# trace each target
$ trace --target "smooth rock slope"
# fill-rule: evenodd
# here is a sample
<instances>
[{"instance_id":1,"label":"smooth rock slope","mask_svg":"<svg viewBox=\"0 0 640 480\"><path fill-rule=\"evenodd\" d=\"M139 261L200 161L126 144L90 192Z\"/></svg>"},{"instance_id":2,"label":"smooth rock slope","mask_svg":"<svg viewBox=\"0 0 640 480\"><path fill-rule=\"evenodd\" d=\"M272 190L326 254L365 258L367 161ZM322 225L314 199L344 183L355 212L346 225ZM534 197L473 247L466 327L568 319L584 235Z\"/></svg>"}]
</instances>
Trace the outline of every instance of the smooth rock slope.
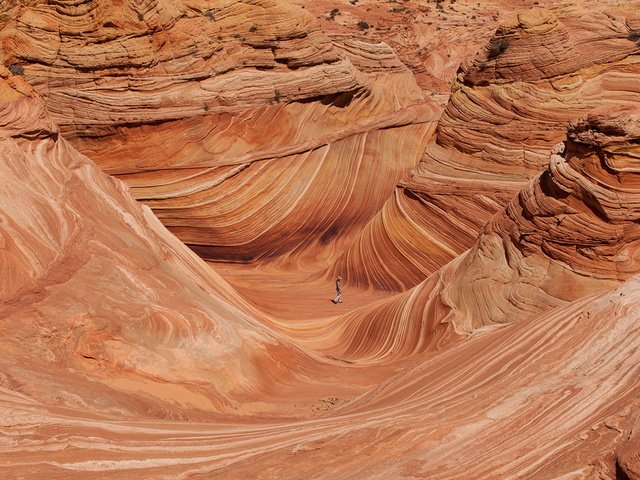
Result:
<instances>
[{"instance_id":1,"label":"smooth rock slope","mask_svg":"<svg viewBox=\"0 0 640 480\"><path fill-rule=\"evenodd\" d=\"M4 387L47 404L113 415L166 417L205 416L231 411L254 396L265 399L261 393L269 371L279 379L292 378L290 367L300 368L308 358L293 346L273 336L236 292L217 274L159 223L149 209L133 201L125 184L104 174L88 159L73 149L49 120L40 99L23 80L1 68L2 138L0 143L2 210L0 219L2 279L0 283L2 344L1 379Z\"/></svg>"}]
</instances>

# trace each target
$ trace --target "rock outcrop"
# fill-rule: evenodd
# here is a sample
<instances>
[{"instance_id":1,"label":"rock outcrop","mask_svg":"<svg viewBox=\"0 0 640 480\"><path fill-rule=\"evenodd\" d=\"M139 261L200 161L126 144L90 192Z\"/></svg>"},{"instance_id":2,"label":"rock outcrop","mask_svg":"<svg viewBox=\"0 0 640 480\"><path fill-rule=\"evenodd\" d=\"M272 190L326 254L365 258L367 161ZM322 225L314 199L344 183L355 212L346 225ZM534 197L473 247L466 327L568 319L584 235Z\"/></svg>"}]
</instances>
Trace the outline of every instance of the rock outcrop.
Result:
<instances>
[{"instance_id":1,"label":"rock outcrop","mask_svg":"<svg viewBox=\"0 0 640 480\"><path fill-rule=\"evenodd\" d=\"M640 139L640 118L638 110L623 107L594 113L572 125L567 132L568 141L557 146L551 156L548 168L532 180L483 227L475 246L413 288L392 298L356 310L328 327L342 332L335 344L328 344L324 335L323 347L328 354L352 361L378 362L391 360L428 350L436 350L482 327L526 320L572 301L609 290L640 272L640 208L640 167L637 161Z\"/></svg>"},{"instance_id":2,"label":"rock outcrop","mask_svg":"<svg viewBox=\"0 0 640 480\"><path fill-rule=\"evenodd\" d=\"M288 367L314 361L255 321L257 315L227 283L166 229L149 210L134 201L125 184L102 173L91 161L73 149L47 117L41 100L20 77L14 77L4 67L0 68L0 180L0 269L4 272L0 281L1 385L43 403L124 416L197 417L232 411L251 397L265 399L259 392L270 383L271 376L291 379L294 374ZM298 360L292 363L281 364L283 356Z\"/></svg>"},{"instance_id":3,"label":"rock outcrop","mask_svg":"<svg viewBox=\"0 0 640 480\"><path fill-rule=\"evenodd\" d=\"M640 467L639 463L640 459L640 443L635 435L633 438L623 444L616 452L616 474L617 478L627 478L631 479L640 478Z\"/></svg>"},{"instance_id":4,"label":"rock outcrop","mask_svg":"<svg viewBox=\"0 0 640 480\"><path fill-rule=\"evenodd\" d=\"M206 114L268 104L281 99L290 100L356 91L362 87L352 66L340 58L311 16L278 0L264 0L257 2L183 2L164 0L141 3L126 1L114 7L108 1L88 0L80 2L38 3L12 8L14 19L3 28L1 40L5 63L23 66L25 75L46 98L48 110L64 132L77 136L104 136L114 133L117 126L131 126L189 118Z\"/></svg>"},{"instance_id":5,"label":"rock outcrop","mask_svg":"<svg viewBox=\"0 0 640 480\"><path fill-rule=\"evenodd\" d=\"M475 247L466 255L457 272L458 277L447 297L454 303L463 307L457 316L457 326L468 330L490 322L511 322L569 300L606 289L635 275L640 270L640 237L639 218L640 169L636 159L640 127L637 109L629 113L624 110L591 115L569 127L567 145L560 144L552 155L548 169L532 180L506 207L503 213L496 215L483 230Z\"/></svg>"},{"instance_id":6,"label":"rock outcrop","mask_svg":"<svg viewBox=\"0 0 640 480\"><path fill-rule=\"evenodd\" d=\"M425 98L413 76L385 43L347 38L330 40L312 15L282 0L230 1L212 3L161 1L147 4L125 1L115 10L102 0L56 4L39 2L11 10L14 17L0 33L4 62L21 67L25 77L45 99L48 111L72 143L108 173L116 175L131 186L133 195L150 206L167 227L206 259L239 262L276 258L294 250L307 251L316 258L318 243L307 244L310 232L325 244L339 233L342 240L374 216L402 175L417 164L441 108ZM332 192L333 199L319 209L326 192Z\"/></svg>"},{"instance_id":7,"label":"rock outcrop","mask_svg":"<svg viewBox=\"0 0 640 480\"><path fill-rule=\"evenodd\" d=\"M335 271L348 271L358 284L386 290L401 291L415 284L473 245L484 223L510 200L526 182L545 168L552 148L564 139L568 124L598 108L618 104L637 106L640 101L640 85L637 80L640 69L636 56L639 47L634 38L635 18L626 11L613 13L595 8L591 12L567 10L554 15L551 11L537 8L521 13L503 24L476 57L463 64L454 83L449 102L439 121L435 138L428 146L420 164L398 184L398 190L351 248L336 263ZM385 251L386 256L369 254Z\"/></svg>"},{"instance_id":8,"label":"rock outcrop","mask_svg":"<svg viewBox=\"0 0 640 480\"><path fill-rule=\"evenodd\" d=\"M638 303L640 284L637 277L626 281L618 290L574 302L547 315L480 334L458 346L428 359L329 415L309 421L273 421L267 424L163 422L125 422L85 416L78 411L45 408L6 388L0 389L0 408L11 413L3 416L3 430L11 433L0 453L3 472L18 472L50 477L81 478L105 477L135 479L181 477L243 479L265 475L278 478L392 478L398 475L439 479L495 478L523 476L534 479L565 477L584 479L596 477L616 478L616 470L633 473L635 451L627 439L637 431L637 379L640 360L636 341L640 322ZM338 403L338 398L327 398L327 404ZM611 453L619 446L617 462Z\"/></svg>"},{"instance_id":9,"label":"rock outcrop","mask_svg":"<svg viewBox=\"0 0 640 480\"><path fill-rule=\"evenodd\" d=\"M633 478L638 472L640 285L640 67L637 61L640 24L629 4L547 2L549 8L519 11L484 42L498 12L483 27L462 24L468 4L462 0L418 5L357 0L332 13L323 2L305 5L303 0L177 1L32 0L0 6L0 117L0 478L227 479L265 478L594 479ZM454 55L443 58L444 44L427 53L425 48L459 34L476 42L459 70L445 112L425 88L442 84L462 53L459 40ZM450 32L418 22L446 13L457 19ZM344 303L332 303L336 276L343 276ZM489 11L502 2L490 0L477 7Z\"/></svg>"}]
</instances>

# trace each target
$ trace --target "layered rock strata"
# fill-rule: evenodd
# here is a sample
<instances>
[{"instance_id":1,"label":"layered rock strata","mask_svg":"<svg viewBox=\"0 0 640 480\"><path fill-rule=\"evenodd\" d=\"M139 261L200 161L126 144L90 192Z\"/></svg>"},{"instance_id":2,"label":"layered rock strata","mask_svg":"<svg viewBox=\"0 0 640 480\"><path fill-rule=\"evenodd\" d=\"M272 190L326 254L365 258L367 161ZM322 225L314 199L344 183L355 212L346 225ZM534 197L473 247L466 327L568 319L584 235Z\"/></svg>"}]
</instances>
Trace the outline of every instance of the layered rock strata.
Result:
<instances>
[{"instance_id":1,"label":"layered rock strata","mask_svg":"<svg viewBox=\"0 0 640 480\"><path fill-rule=\"evenodd\" d=\"M519 14L502 25L480 53L461 67L452 89L449 102L438 123L436 137L428 146L420 164L398 184L399 189L350 249L338 259L332 272L347 272L360 285L399 292L415 284L473 245L477 235L486 221L511 199L526 182L544 169L553 146L564 139L567 125L596 108L614 104L638 105L640 98L638 47L634 34L637 19L626 10L612 13L602 5L587 14L581 10L558 10L558 17L548 10L536 8ZM388 251L386 258L371 252Z\"/></svg>"},{"instance_id":2,"label":"layered rock strata","mask_svg":"<svg viewBox=\"0 0 640 480\"><path fill-rule=\"evenodd\" d=\"M392 478L398 475L439 479L496 478L525 477L533 479L563 478L616 478L616 471L634 472L635 458L629 439L637 429L639 355L637 347L640 284L635 277L614 291L571 303L544 316L486 332L456 347L427 360L328 416L311 420L249 424L245 423L127 422L98 418L81 412L47 408L4 388L0 389L0 407L12 413L4 416L3 430L12 434L0 453L0 472L75 479L100 477L111 478L145 479L154 477L203 479L208 478L243 479L264 475L280 478Z\"/></svg>"},{"instance_id":3,"label":"layered rock strata","mask_svg":"<svg viewBox=\"0 0 640 480\"><path fill-rule=\"evenodd\" d=\"M311 14L280 0L204 3L163 1L143 5L126 1L113 11L105 2L96 0L58 5L38 3L10 10L14 17L0 33L0 42L6 63L14 64L45 98L48 111L74 145L106 170L130 184L134 196L148 204L170 230L209 260L243 262L276 258L293 250L306 250L315 259L319 247L330 257L329 240L339 234L344 238L371 220L402 175L417 164L441 108L425 99L413 76L385 43L351 38L329 39ZM289 238L275 249L273 239ZM323 242L307 242L311 233ZM275 184L269 195L263 190Z\"/></svg>"},{"instance_id":4,"label":"layered rock strata","mask_svg":"<svg viewBox=\"0 0 640 480\"><path fill-rule=\"evenodd\" d=\"M34 83L61 121L63 134L47 115L42 100L21 78L0 67L0 268L5 275L0 280L0 476L8 478L426 478L625 478L637 473L639 252L639 128L635 17L562 8L526 12L501 27L480 57L463 68L445 114L421 164L398 185L429 142L437 109L425 102L415 80L385 43L336 36L328 43L312 18L280 1L119 4L68 2L3 5L3 53L13 72ZM122 182L105 175L65 139L65 135L119 177L200 255L226 264L213 271L162 226L148 209L135 202ZM204 84L232 92L227 106L208 92L201 113L193 108L203 98L187 73L192 65ZM205 20L233 34L219 58L200 56L216 39ZM335 306L327 298L337 273L346 277L345 302ZM267 93L274 71L304 92ZM322 98L309 98L309 78L322 83L334 73L347 84L321 85ZM76 89L67 72L80 70L88 37L94 49ZM272 26L278 32L267 38L265 52L248 38ZM137 89L148 80L149 96L132 99L126 78ZM566 123L602 104L608 105L565 128ZM105 115L112 100L120 117ZM60 58L46 42L60 42ZM139 110L151 101L154 115Z\"/></svg>"},{"instance_id":5,"label":"layered rock strata","mask_svg":"<svg viewBox=\"0 0 640 480\"><path fill-rule=\"evenodd\" d=\"M353 361L378 362L439 348L481 327L525 320L571 301L610 289L640 272L640 235L639 218L640 169L637 161L640 120L636 109L629 110L623 107L595 113L573 124L568 131L568 141L556 147L546 170L533 179L500 211L486 224L473 247L416 287L394 297L355 311L330 326L342 332L333 346L323 345L330 354Z\"/></svg>"},{"instance_id":6,"label":"layered rock strata","mask_svg":"<svg viewBox=\"0 0 640 480\"><path fill-rule=\"evenodd\" d=\"M0 283L0 334L3 356L0 360L1 386L46 404L90 410L96 414L184 418L227 413L260 394L272 382L295 378L294 370L312 360L295 347L278 338L256 319L256 314L226 282L161 225L149 209L135 202L124 184L102 173L91 161L73 149L48 118L40 99L20 77L13 77L3 66L0 70L0 136L0 267L3 273ZM286 357L294 363L279 363Z\"/></svg>"}]
</instances>

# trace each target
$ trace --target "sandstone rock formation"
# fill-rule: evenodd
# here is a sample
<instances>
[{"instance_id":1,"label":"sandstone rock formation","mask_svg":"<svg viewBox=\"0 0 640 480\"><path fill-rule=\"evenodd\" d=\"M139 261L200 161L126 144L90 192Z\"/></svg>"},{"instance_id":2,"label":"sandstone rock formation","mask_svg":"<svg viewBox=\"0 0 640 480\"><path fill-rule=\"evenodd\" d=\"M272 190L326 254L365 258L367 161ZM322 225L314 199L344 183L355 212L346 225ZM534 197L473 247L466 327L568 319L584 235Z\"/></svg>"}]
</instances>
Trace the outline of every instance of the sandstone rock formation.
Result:
<instances>
[{"instance_id":1,"label":"sandstone rock formation","mask_svg":"<svg viewBox=\"0 0 640 480\"><path fill-rule=\"evenodd\" d=\"M567 125L594 109L613 104L637 105L640 100L637 57L638 45L633 36L635 17L630 10L607 12L576 10L560 11L563 15L558 17L548 10L536 8L519 14L502 25L480 53L461 67L452 89L450 100L439 122L435 139L429 144L419 165L399 183L399 188L349 251L337 261L336 271L348 271L360 284L398 291L414 285L472 245L485 222L512 198L524 184L546 166L552 148L564 139ZM385 250L385 258L369 253ZM590 29L578 29L587 22Z\"/></svg>"},{"instance_id":2,"label":"sandstone rock formation","mask_svg":"<svg viewBox=\"0 0 640 480\"><path fill-rule=\"evenodd\" d=\"M128 182L135 197L147 203L170 230L207 259L244 262L258 258L273 258L298 249L317 251L317 244L307 245L310 233L325 244L339 232L343 240L373 217L403 174L417 164L441 108L425 98L411 73L384 43L347 38L330 41L311 14L280 0L236 2L160 2L142 5L126 1L118 11L107 8L108 1L89 1L60 7L40 2L11 11L15 18L0 33L5 63L23 66L25 78L45 97L48 111L72 143L108 172ZM335 192L334 202L321 209L315 208L325 191ZM238 190L243 191L232 204L227 200ZM274 249L274 238L282 239Z\"/></svg>"},{"instance_id":3,"label":"sandstone rock formation","mask_svg":"<svg viewBox=\"0 0 640 480\"><path fill-rule=\"evenodd\" d=\"M12 76L3 66L1 76L2 139L0 143L2 200L0 265L4 273L1 280L2 386L45 403L121 415L149 415L180 418L233 410L261 390L266 380L264 368L283 381L295 373L275 359L285 356L305 364L305 355L256 322L254 313L230 286L182 243L166 231L150 210L133 201L125 184L105 175L88 159L74 150L47 117L40 99L21 78Z\"/></svg>"},{"instance_id":4,"label":"sandstone rock formation","mask_svg":"<svg viewBox=\"0 0 640 480\"><path fill-rule=\"evenodd\" d=\"M637 476L640 264L640 81L637 5L606 1L554 2L533 10L534 1L381 2L345 0L336 14L324 1L253 0L57 1L32 0L0 6L0 130L0 474L1 478L226 479L266 478L617 479ZM337 274L345 278L344 304L330 303ZM446 107L440 95L461 60Z\"/></svg>"},{"instance_id":5,"label":"sandstone rock formation","mask_svg":"<svg viewBox=\"0 0 640 480\"><path fill-rule=\"evenodd\" d=\"M261 475L273 478L392 478L397 475L446 479L511 477L546 478L569 476L576 478L615 478L615 462L608 451L617 444L626 445L629 435L637 429L638 324L638 279L628 280L619 290L574 303L541 318L487 332L433 358L422 361L419 366L381 385L378 389L322 419L260 425L150 422L130 424L97 418L79 419L77 412L49 410L3 388L0 403L11 412L2 425L12 433L11 443L6 441L0 457L4 471L70 478L96 477L140 479L158 476L197 478L250 478ZM621 451L618 461L628 472L634 453ZM48 449L44 463L42 449Z\"/></svg>"},{"instance_id":6,"label":"sandstone rock formation","mask_svg":"<svg viewBox=\"0 0 640 480\"><path fill-rule=\"evenodd\" d=\"M638 111L622 108L593 114L570 126L567 143L558 145L551 156L548 169L533 179L500 211L484 227L474 247L412 289L388 300L359 309L329 327L343 332L334 346L327 343L328 334L321 336L323 346L331 355L355 361L385 361L427 350L438 349L464 334L485 326L524 320L584 296L609 290L638 272L640 230L638 223L639 169L635 158L640 130Z\"/></svg>"}]
</instances>

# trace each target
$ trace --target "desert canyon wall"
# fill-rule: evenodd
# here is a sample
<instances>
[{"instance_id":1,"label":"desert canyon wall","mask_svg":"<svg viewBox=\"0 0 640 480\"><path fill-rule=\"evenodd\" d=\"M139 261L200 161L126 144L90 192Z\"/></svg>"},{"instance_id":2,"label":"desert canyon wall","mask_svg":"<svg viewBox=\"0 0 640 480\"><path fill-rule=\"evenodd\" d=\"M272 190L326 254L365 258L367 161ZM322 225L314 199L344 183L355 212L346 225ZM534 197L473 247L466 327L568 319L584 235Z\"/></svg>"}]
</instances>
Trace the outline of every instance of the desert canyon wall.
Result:
<instances>
[{"instance_id":1,"label":"desert canyon wall","mask_svg":"<svg viewBox=\"0 0 640 480\"><path fill-rule=\"evenodd\" d=\"M640 178L640 2L594 1L557 2L503 1L308 2L301 0L28 1L0 5L0 346L0 473L3 478L207 479L211 478L424 479L502 478L639 479ZM331 303L337 274L345 277L345 302Z\"/></svg>"}]
</instances>

